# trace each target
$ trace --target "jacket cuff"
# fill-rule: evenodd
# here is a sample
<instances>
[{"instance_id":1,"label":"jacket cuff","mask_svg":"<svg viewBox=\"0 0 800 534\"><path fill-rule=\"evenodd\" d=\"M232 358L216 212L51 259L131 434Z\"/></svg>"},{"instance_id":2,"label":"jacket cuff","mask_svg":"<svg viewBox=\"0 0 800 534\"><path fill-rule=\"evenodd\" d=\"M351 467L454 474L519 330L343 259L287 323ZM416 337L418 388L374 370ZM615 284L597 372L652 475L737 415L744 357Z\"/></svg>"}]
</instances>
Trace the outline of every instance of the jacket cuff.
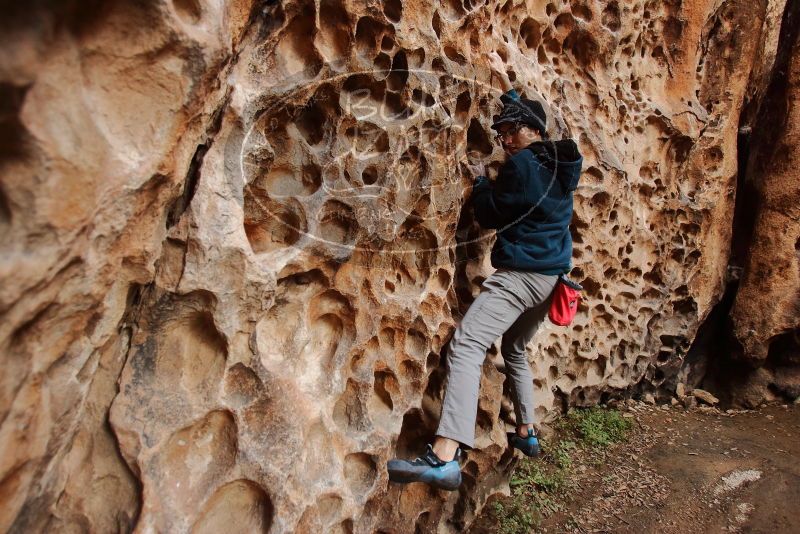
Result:
<instances>
[{"instance_id":1,"label":"jacket cuff","mask_svg":"<svg viewBox=\"0 0 800 534\"><path fill-rule=\"evenodd\" d=\"M514 100L519 101L520 97L516 90L512 88L504 94L508 96Z\"/></svg>"},{"instance_id":2,"label":"jacket cuff","mask_svg":"<svg viewBox=\"0 0 800 534\"><path fill-rule=\"evenodd\" d=\"M488 187L490 186L490 183L488 179L484 176L478 176L475 180L474 184L473 185L473 191L476 190Z\"/></svg>"}]
</instances>

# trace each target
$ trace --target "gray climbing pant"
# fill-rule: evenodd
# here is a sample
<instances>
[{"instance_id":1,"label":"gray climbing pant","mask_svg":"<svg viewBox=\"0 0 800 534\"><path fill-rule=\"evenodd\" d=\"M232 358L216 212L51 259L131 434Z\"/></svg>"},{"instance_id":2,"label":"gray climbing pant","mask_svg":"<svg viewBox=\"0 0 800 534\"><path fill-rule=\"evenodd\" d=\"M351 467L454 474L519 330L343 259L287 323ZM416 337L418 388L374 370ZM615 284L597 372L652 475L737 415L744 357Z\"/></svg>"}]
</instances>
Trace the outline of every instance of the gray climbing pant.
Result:
<instances>
[{"instance_id":1,"label":"gray climbing pant","mask_svg":"<svg viewBox=\"0 0 800 534\"><path fill-rule=\"evenodd\" d=\"M506 364L507 375L511 381L511 388L518 425L534 423L533 379L527 359L526 347L547 314L551 296L558 277L531 272L507 270L498 270L483 283L483 290L470 307L454 334L449 346L447 382L440 420L436 435L452 439L468 447L473 447L482 364L488 348L502 335L501 352Z\"/></svg>"}]
</instances>

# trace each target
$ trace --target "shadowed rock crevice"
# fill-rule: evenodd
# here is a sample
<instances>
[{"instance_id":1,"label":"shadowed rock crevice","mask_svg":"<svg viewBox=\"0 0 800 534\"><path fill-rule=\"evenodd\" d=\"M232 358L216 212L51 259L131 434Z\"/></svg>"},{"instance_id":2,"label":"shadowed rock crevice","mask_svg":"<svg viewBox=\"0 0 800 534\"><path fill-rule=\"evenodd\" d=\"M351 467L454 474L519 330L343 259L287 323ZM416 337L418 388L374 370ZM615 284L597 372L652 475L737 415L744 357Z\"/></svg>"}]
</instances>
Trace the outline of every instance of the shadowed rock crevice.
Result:
<instances>
[{"instance_id":1,"label":"shadowed rock crevice","mask_svg":"<svg viewBox=\"0 0 800 534\"><path fill-rule=\"evenodd\" d=\"M0 165L8 160L13 160L25 157L28 144L28 134L19 118L19 114L29 87L22 87L7 83L0 83L0 148Z\"/></svg>"},{"instance_id":2,"label":"shadowed rock crevice","mask_svg":"<svg viewBox=\"0 0 800 534\"><path fill-rule=\"evenodd\" d=\"M740 168L741 206L734 219L734 236L732 261L741 278L737 295L731 313L733 323L732 334L742 347L738 357L756 369L749 372L745 391L732 393L734 402L752 405L771 397L787 398L797 389L799 368L796 361L784 359L777 354L791 353L791 340L799 328L800 304L796 297L800 284L800 258L797 254L797 240L800 236L800 226L797 221L797 210L788 199L800 190L793 172L787 170L798 158L796 143L799 138L795 123L800 95L797 90L797 82L800 77L800 33L797 22L800 18L800 6L788 1L783 14L774 65L768 88L763 93L763 100L751 102L750 107L758 111L747 116L753 121L741 129L749 137L745 165Z\"/></svg>"},{"instance_id":3,"label":"shadowed rock crevice","mask_svg":"<svg viewBox=\"0 0 800 534\"><path fill-rule=\"evenodd\" d=\"M216 111L207 130L207 140L198 146L193 156L186 175L181 195L175 199L167 214L166 225L168 229L175 225L191 203L197 187L204 158L221 127L223 116L228 104L227 98ZM199 18L199 6L196 0L181 0L175 5L181 4L183 9L191 9L196 8Z\"/></svg>"}]
</instances>

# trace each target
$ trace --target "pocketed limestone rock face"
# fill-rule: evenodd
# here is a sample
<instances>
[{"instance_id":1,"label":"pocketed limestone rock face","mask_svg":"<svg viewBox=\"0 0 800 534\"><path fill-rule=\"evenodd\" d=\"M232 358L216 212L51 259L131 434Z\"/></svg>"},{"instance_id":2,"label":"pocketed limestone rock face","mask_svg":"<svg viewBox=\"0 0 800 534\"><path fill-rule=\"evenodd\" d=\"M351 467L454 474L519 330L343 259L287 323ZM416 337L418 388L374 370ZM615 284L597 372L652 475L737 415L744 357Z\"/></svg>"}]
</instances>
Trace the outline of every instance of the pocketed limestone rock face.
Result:
<instances>
[{"instance_id":1,"label":"pocketed limestone rock face","mask_svg":"<svg viewBox=\"0 0 800 534\"><path fill-rule=\"evenodd\" d=\"M589 405L637 386L654 390L675 375L701 320L720 297L728 258L735 187L737 121L750 77L766 79L773 51L764 22L775 1L514 2L277 2L176 0L39 3L35 9L10 6L2 24L0 191L0 343L5 365L0 392L0 531L279 532L458 531L471 520L491 493L503 487L514 458L506 449L502 377L494 350L484 364L475 441L464 467L464 489L454 494L389 485L384 466L389 457L418 453L435 428L445 377L443 347L486 276L492 236L471 222L465 162L483 160L495 171L503 157L489 127L497 106L485 55L500 50L520 91L546 102L553 137L574 137L585 157L582 183L575 196L573 277L586 287L584 304L573 329L544 326L530 348L540 418L569 405Z\"/></svg>"}]
</instances>

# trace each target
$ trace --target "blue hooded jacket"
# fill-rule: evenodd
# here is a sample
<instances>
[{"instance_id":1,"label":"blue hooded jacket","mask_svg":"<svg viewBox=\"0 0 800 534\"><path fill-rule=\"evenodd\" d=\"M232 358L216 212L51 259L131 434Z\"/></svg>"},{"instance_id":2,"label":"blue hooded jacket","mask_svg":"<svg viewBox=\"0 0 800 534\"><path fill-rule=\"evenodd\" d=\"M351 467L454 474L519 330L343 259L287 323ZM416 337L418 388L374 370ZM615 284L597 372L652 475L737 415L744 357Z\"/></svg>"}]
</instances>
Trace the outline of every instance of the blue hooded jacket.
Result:
<instances>
[{"instance_id":1,"label":"blue hooded jacket","mask_svg":"<svg viewBox=\"0 0 800 534\"><path fill-rule=\"evenodd\" d=\"M583 159L575 142L570 139L556 141L537 141L510 157L501 168L494 184L481 175L474 186L472 198L476 219L483 228L497 229L497 240L490 255L493 267L538 272L544 274L567 273L571 268L572 240L569 228L573 213L573 192L578 186Z\"/></svg>"}]
</instances>

